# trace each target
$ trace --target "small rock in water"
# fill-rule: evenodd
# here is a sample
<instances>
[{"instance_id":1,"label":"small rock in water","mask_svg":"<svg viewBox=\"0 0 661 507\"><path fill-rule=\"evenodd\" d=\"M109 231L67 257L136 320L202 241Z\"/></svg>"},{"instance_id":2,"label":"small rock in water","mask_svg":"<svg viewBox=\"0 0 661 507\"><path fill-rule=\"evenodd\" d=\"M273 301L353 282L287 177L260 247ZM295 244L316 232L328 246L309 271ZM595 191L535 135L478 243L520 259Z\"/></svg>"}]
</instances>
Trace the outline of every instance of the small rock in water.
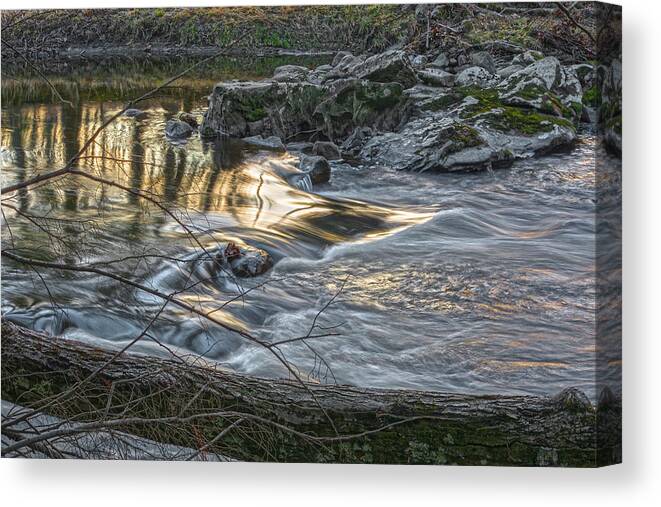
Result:
<instances>
[{"instance_id":1,"label":"small rock in water","mask_svg":"<svg viewBox=\"0 0 661 507\"><path fill-rule=\"evenodd\" d=\"M269 253L264 250L247 245L240 246L232 241L221 247L215 259L224 266L229 267L233 274L239 277L253 277L261 275L270 269L273 265L273 260Z\"/></svg>"},{"instance_id":2,"label":"small rock in water","mask_svg":"<svg viewBox=\"0 0 661 507\"><path fill-rule=\"evenodd\" d=\"M337 160L341 159L340 151L338 147L335 143L326 141L318 141L315 142L312 150L314 154L323 157L328 160Z\"/></svg>"},{"instance_id":3,"label":"small rock in water","mask_svg":"<svg viewBox=\"0 0 661 507\"><path fill-rule=\"evenodd\" d=\"M265 138L260 135L243 138L243 141L249 144L257 146L281 151L285 151L285 147L281 139L276 136L272 136Z\"/></svg>"},{"instance_id":4,"label":"small rock in water","mask_svg":"<svg viewBox=\"0 0 661 507\"><path fill-rule=\"evenodd\" d=\"M184 122L180 120L168 120L165 127L165 133L168 138L173 139L184 139L190 136L193 132L193 128L189 124Z\"/></svg>"},{"instance_id":5,"label":"small rock in water","mask_svg":"<svg viewBox=\"0 0 661 507\"><path fill-rule=\"evenodd\" d=\"M194 129L198 128L198 123L197 119L193 114L186 112L182 112L178 114L178 119L189 125Z\"/></svg>"},{"instance_id":6,"label":"small rock in water","mask_svg":"<svg viewBox=\"0 0 661 507\"><path fill-rule=\"evenodd\" d=\"M146 114L145 112L139 109L135 108L131 108L126 110L123 114L124 116L132 118L139 118L145 116Z\"/></svg>"},{"instance_id":7,"label":"small rock in water","mask_svg":"<svg viewBox=\"0 0 661 507\"><path fill-rule=\"evenodd\" d=\"M299 169L309 175L310 179L313 184L319 184L326 183L330 180L331 170L328 160L320 156L312 156L302 155L300 159Z\"/></svg>"}]
</instances>

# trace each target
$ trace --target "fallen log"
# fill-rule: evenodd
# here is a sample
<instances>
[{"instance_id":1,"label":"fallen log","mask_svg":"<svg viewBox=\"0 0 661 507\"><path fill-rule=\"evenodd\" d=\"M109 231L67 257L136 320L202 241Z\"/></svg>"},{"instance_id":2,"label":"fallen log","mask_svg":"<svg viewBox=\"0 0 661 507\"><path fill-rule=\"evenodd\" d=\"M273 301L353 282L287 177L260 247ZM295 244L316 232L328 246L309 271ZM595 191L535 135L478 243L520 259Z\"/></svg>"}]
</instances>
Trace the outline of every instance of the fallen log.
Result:
<instances>
[{"instance_id":1,"label":"fallen log","mask_svg":"<svg viewBox=\"0 0 661 507\"><path fill-rule=\"evenodd\" d=\"M548 466L590 467L620 462L621 401L607 392L595 408L579 390L568 389L554 397L455 394L404 390L365 389L341 385L303 384L297 381L254 378L188 360L167 359L125 353L109 362L115 352L34 331L2 321L2 399L39 410L45 406L50 415L77 422L78 431L117 430L161 442L221 453L235 459L257 461ZM48 435L28 436L42 445L47 438L61 438L63 429L53 428ZM2 432L20 443L11 420L4 418Z\"/></svg>"}]
</instances>

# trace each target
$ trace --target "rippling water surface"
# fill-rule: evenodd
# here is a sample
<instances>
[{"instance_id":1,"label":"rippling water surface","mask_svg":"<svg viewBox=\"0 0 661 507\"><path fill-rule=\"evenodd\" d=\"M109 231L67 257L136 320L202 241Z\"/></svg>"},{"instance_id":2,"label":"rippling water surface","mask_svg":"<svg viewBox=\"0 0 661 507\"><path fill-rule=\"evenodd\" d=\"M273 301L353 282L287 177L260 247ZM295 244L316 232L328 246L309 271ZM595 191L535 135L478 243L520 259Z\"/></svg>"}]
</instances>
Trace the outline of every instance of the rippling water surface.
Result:
<instances>
[{"instance_id":1,"label":"rippling water surface","mask_svg":"<svg viewBox=\"0 0 661 507\"><path fill-rule=\"evenodd\" d=\"M178 297L266 341L283 341L310 333L330 336L281 345L285 357L304 374L320 380L368 386L488 393L554 393L567 386L578 386L594 398L595 354L595 242L594 137L584 132L573 152L517 163L512 169L468 174L417 174L335 164L331 183L306 191L307 183L295 168L292 156L255 149L233 139L204 143L197 137L182 145L172 145L163 138L164 123L182 109L202 115L213 80L269 74L281 61L222 61L143 105L148 115L140 119L121 118L102 133L80 166L93 173L162 198L178 220L138 197L82 179L70 177L16 196L5 213L2 240L26 256L74 264L95 264L166 293L181 291ZM112 66L114 73L102 66L82 72L61 72L52 79L80 91L73 107L56 103L24 74L3 86L2 133L2 185L23 180L38 172L61 166L104 119L121 108L125 99L154 84L177 65L150 61L148 68ZM2 300L4 317L34 328L87 341L118 346L134 338L163 304L160 300L97 275L40 269L36 271L2 260ZM168 306L150 330L156 341L144 340L136 349L149 354L168 354L164 347L198 354L236 370L264 376L286 376L283 366L266 350L173 306ZM215 249L220 241L236 240L269 250L277 264L265 277L235 282L212 270L179 222L188 224L205 248ZM49 237L44 230L56 230L60 239Z\"/></svg>"}]
</instances>

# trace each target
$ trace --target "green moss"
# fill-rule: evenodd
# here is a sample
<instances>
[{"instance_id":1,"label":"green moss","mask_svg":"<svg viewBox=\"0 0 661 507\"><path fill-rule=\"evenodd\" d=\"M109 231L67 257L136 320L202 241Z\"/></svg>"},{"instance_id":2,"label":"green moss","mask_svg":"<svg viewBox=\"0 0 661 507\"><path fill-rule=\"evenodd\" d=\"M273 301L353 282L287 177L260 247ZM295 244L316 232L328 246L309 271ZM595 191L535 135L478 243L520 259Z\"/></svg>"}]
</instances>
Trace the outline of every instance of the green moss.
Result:
<instances>
[{"instance_id":1,"label":"green moss","mask_svg":"<svg viewBox=\"0 0 661 507\"><path fill-rule=\"evenodd\" d=\"M491 89L483 89L471 87L465 87L458 90L465 97L470 96L476 99L477 103L466 107L460 116L466 119L474 118L479 115L481 119L486 120L487 124L496 129L506 132L514 131L527 135L533 135L544 132L550 132L557 125L572 127L575 116L574 110L563 105L555 95L546 93L542 105L546 112L541 113L531 109L506 105L500 100L498 91ZM531 95L539 90L530 89L526 92ZM556 116L558 111L562 114L562 118Z\"/></svg>"},{"instance_id":2,"label":"green moss","mask_svg":"<svg viewBox=\"0 0 661 507\"><path fill-rule=\"evenodd\" d=\"M457 152L467 148L479 146L484 143L476 129L467 125L459 124L451 126L448 132L449 138L453 144L449 151L449 153Z\"/></svg>"},{"instance_id":3,"label":"green moss","mask_svg":"<svg viewBox=\"0 0 661 507\"><path fill-rule=\"evenodd\" d=\"M529 83L518 92L517 91L517 96L525 100L535 100L542 97L546 94L546 90L540 86Z\"/></svg>"},{"instance_id":4,"label":"green moss","mask_svg":"<svg viewBox=\"0 0 661 507\"><path fill-rule=\"evenodd\" d=\"M553 130L554 126L558 125L573 128L573 123L566 119L537 112L533 110L507 106L502 108L502 112L497 112L481 117L486 120L487 124L496 129L504 132L513 131L526 135L534 135Z\"/></svg>"},{"instance_id":5,"label":"green moss","mask_svg":"<svg viewBox=\"0 0 661 507\"><path fill-rule=\"evenodd\" d=\"M591 86L591 87L584 91L582 101L583 99L583 104L593 107L599 107L601 100L601 96L599 88L595 85Z\"/></svg>"}]
</instances>

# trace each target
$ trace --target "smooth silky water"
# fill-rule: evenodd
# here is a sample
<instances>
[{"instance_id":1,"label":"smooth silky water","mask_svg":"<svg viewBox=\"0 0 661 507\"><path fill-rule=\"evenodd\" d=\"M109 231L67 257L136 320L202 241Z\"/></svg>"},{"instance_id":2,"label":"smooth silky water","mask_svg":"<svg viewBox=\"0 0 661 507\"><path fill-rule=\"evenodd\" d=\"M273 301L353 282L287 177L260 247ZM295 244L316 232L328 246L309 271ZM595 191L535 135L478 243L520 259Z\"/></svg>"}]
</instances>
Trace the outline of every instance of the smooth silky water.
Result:
<instances>
[{"instance_id":1,"label":"smooth silky water","mask_svg":"<svg viewBox=\"0 0 661 507\"><path fill-rule=\"evenodd\" d=\"M319 315L313 333L330 335L280 346L284 355L301 373L319 381L369 386L479 393L553 394L568 386L580 387L594 400L595 356L595 138L583 132L573 152L517 162L512 169L462 174L409 174L390 168L334 166L331 184L310 188L309 180L298 172L290 155L256 149L232 139L204 143L197 136L178 146L167 142L163 134L165 122L183 109L202 116L214 81L270 76L274 67L285 63L321 64L323 59L226 59L205 66L139 107L147 111L144 119L118 118L99 137L80 164L81 169L158 197L212 251L221 241L236 240L269 250L277 265L263 277L234 281L214 271L181 225L157 207L133 195L80 178L69 177L16 196L4 210L2 247L13 246L21 255L63 263L91 264L130 278L162 292L182 291L178 297L265 341L279 341L306 335L319 311L334 297L333 303ZM50 79L75 99L72 106L56 102L37 77L3 68L2 181L4 186L63 165L106 117L121 109L123 103L179 71L191 60L72 62L53 72ZM32 270L2 259L2 309L4 318L44 331L105 346L121 346L137 336L163 304L162 300L98 275L42 269ZM149 331L158 342L145 338L134 349L145 354L193 353L232 369L271 378L288 374L270 352L170 304ZM45 217L33 222L22 217L25 212ZM50 239L45 230L55 231L64 241Z\"/></svg>"}]
</instances>

